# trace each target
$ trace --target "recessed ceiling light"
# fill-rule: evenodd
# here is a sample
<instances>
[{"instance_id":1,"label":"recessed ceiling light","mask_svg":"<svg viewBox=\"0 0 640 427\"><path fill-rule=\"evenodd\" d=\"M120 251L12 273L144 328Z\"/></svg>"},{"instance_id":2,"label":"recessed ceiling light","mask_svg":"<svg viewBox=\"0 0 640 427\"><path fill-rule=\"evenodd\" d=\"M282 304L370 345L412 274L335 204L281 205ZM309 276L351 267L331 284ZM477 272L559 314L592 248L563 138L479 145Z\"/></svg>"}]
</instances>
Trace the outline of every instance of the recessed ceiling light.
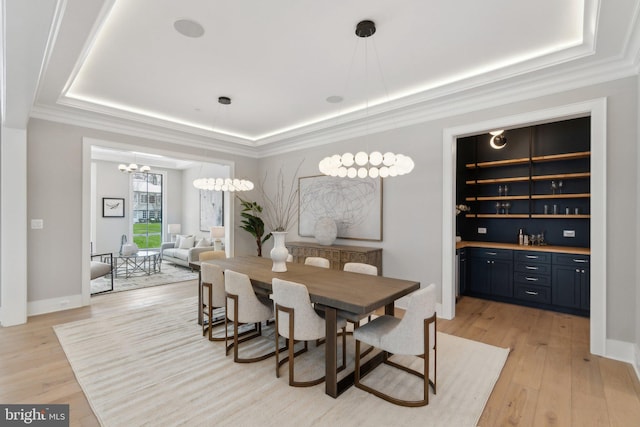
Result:
<instances>
[{"instance_id":1,"label":"recessed ceiling light","mask_svg":"<svg viewBox=\"0 0 640 427\"><path fill-rule=\"evenodd\" d=\"M329 103L339 103L343 101L343 97L342 96L334 95L335 96L330 96L325 100Z\"/></svg>"},{"instance_id":2,"label":"recessed ceiling light","mask_svg":"<svg viewBox=\"0 0 640 427\"><path fill-rule=\"evenodd\" d=\"M201 37L204 33L204 29L201 24L193 20L187 19L181 19L174 22L174 28L181 34L187 37L196 38Z\"/></svg>"}]
</instances>

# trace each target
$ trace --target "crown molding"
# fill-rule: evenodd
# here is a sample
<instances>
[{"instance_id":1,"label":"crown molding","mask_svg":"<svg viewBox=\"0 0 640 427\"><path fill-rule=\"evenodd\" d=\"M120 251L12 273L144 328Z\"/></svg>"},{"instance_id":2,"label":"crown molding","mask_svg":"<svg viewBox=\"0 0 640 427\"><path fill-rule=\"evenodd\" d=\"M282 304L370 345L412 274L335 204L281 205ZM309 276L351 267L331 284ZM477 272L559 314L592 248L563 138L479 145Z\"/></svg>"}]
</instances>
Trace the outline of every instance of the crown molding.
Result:
<instances>
[{"instance_id":1,"label":"crown molding","mask_svg":"<svg viewBox=\"0 0 640 427\"><path fill-rule=\"evenodd\" d=\"M155 126L140 122L134 124L126 123L109 116L102 116L78 110L71 111L58 107L54 108L42 105L36 105L31 112L31 117L56 122L113 133L118 133L136 137L166 142L180 146L187 146L209 150L215 150L223 153L253 158L260 158L259 152L253 147L222 141L191 133L178 131L174 129L160 129Z\"/></svg>"}]
</instances>

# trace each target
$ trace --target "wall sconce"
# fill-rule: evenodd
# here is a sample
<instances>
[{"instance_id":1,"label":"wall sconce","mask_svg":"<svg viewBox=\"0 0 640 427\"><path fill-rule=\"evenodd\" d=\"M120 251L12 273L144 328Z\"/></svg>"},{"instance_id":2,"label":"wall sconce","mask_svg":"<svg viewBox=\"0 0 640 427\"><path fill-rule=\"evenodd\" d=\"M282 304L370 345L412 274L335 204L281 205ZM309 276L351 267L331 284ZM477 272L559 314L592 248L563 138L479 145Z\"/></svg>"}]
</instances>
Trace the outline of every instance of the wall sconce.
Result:
<instances>
[{"instance_id":1,"label":"wall sconce","mask_svg":"<svg viewBox=\"0 0 640 427\"><path fill-rule=\"evenodd\" d=\"M489 133L493 136L490 140L490 146L494 149L501 149L505 147L506 145L507 140L505 136L504 135L504 130L499 130L495 131L492 131Z\"/></svg>"}]
</instances>

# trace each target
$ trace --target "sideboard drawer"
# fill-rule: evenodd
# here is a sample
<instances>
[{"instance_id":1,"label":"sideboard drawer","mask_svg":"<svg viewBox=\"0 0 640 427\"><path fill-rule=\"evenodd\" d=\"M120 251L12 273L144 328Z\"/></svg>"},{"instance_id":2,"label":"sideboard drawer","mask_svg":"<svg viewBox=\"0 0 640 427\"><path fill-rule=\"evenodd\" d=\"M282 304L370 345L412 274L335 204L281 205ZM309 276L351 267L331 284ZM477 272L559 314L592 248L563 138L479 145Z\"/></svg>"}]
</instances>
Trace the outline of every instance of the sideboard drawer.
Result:
<instances>
[{"instance_id":1,"label":"sideboard drawer","mask_svg":"<svg viewBox=\"0 0 640 427\"><path fill-rule=\"evenodd\" d=\"M516 284L514 287L514 297L521 300L538 303L551 304L551 288L549 287L538 286L532 285Z\"/></svg>"},{"instance_id":2,"label":"sideboard drawer","mask_svg":"<svg viewBox=\"0 0 640 427\"><path fill-rule=\"evenodd\" d=\"M540 274L520 272L514 272L514 281L517 282L536 285L541 286L550 286L551 282L551 276L548 274Z\"/></svg>"},{"instance_id":3,"label":"sideboard drawer","mask_svg":"<svg viewBox=\"0 0 640 427\"><path fill-rule=\"evenodd\" d=\"M519 272L537 274L551 274L551 264L538 264L531 262L516 262L514 268L515 271Z\"/></svg>"},{"instance_id":4,"label":"sideboard drawer","mask_svg":"<svg viewBox=\"0 0 640 427\"><path fill-rule=\"evenodd\" d=\"M551 253L534 251L515 251L515 256L514 254L515 261L519 262L532 263L544 263L548 264L551 263Z\"/></svg>"}]
</instances>

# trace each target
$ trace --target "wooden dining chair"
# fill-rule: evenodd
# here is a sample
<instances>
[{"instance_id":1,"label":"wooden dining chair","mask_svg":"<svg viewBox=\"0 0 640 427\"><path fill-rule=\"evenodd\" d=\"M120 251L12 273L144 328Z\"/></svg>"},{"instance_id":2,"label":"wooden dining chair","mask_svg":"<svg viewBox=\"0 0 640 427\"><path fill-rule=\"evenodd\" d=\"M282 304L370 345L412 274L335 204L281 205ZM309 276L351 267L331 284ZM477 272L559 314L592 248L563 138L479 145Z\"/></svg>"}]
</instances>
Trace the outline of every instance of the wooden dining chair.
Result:
<instances>
[{"instance_id":1,"label":"wooden dining chair","mask_svg":"<svg viewBox=\"0 0 640 427\"><path fill-rule=\"evenodd\" d=\"M273 304L270 300L258 297L254 291L249 276L228 269L224 272L225 294L226 292L225 305L226 314L225 319L225 334L226 356L232 348L234 355L234 362L241 363L250 363L263 360L274 355L275 351L251 358L239 358L239 344L262 335L262 323L274 318ZM242 335L238 328L244 324L255 324L253 333ZM229 321L233 322L233 342L229 345L228 326Z\"/></svg>"},{"instance_id":2,"label":"wooden dining chair","mask_svg":"<svg viewBox=\"0 0 640 427\"><path fill-rule=\"evenodd\" d=\"M306 256L304 265L310 265L318 267L326 268L330 268L330 262L328 259L321 257L307 257Z\"/></svg>"},{"instance_id":3,"label":"wooden dining chair","mask_svg":"<svg viewBox=\"0 0 640 427\"><path fill-rule=\"evenodd\" d=\"M202 301L203 320L202 324L204 336L207 332L209 341L221 341L225 339L221 337L217 338L213 337L213 327L223 324L225 316L214 319L213 312L215 309L224 308L226 300L224 274L223 269L219 266L213 263L205 263L201 263L201 272L202 290L203 294Z\"/></svg>"},{"instance_id":4,"label":"wooden dining chair","mask_svg":"<svg viewBox=\"0 0 640 427\"><path fill-rule=\"evenodd\" d=\"M296 356L308 351L308 341L312 340L316 341L325 337L326 333L326 321L313 309L307 287L302 284L275 278L272 281L272 298L274 302L276 327L275 341L276 377L279 378L280 368L285 363L289 362L289 385L297 387L307 387L319 384L325 380L325 376L309 381L296 381L294 375L295 371L294 362ZM339 317L337 321L337 329L341 330L342 340L342 365L336 370L340 372L346 365L346 321ZM287 339L288 356L279 361L279 336ZM294 353L294 343L304 341L304 348Z\"/></svg>"},{"instance_id":5,"label":"wooden dining chair","mask_svg":"<svg viewBox=\"0 0 640 427\"><path fill-rule=\"evenodd\" d=\"M434 394L436 394L437 360L436 323L435 305L436 301L436 286L432 284L427 287L410 294L407 311L402 319L387 315L381 316L355 330L353 334L356 344L354 382L355 386L392 403L403 406L424 406L429 404L429 385L432 386ZM419 400L402 400L362 383L360 368L361 356L360 351L361 341L385 351L384 363L417 376L423 380L423 397ZM423 359L423 373L407 367L394 362L388 359L389 354L410 355L419 357ZM433 349L433 381L429 377L430 355Z\"/></svg>"}]
</instances>

